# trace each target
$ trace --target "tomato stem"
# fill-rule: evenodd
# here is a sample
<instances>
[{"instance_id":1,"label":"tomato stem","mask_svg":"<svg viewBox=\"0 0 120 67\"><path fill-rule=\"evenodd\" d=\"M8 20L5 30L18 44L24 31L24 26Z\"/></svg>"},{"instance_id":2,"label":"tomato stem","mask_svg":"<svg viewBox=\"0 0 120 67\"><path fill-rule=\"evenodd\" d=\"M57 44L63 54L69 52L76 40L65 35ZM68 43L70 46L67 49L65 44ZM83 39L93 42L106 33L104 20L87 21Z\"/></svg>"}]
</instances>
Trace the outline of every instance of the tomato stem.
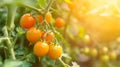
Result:
<instances>
[{"instance_id":1,"label":"tomato stem","mask_svg":"<svg viewBox=\"0 0 120 67\"><path fill-rule=\"evenodd\" d=\"M58 59L64 67L71 67L69 65L64 63L61 58Z\"/></svg>"},{"instance_id":2,"label":"tomato stem","mask_svg":"<svg viewBox=\"0 0 120 67\"><path fill-rule=\"evenodd\" d=\"M7 29L9 30L14 29L14 21L15 15L17 8L17 6L13 5L8 5L10 6L6 6L8 7L8 11L7 22Z\"/></svg>"},{"instance_id":3,"label":"tomato stem","mask_svg":"<svg viewBox=\"0 0 120 67\"><path fill-rule=\"evenodd\" d=\"M45 14L47 13L55 0L50 0L50 1L45 9L46 9Z\"/></svg>"},{"instance_id":4,"label":"tomato stem","mask_svg":"<svg viewBox=\"0 0 120 67\"><path fill-rule=\"evenodd\" d=\"M17 33L16 35L13 42L13 48L17 40L19 35Z\"/></svg>"},{"instance_id":5,"label":"tomato stem","mask_svg":"<svg viewBox=\"0 0 120 67\"><path fill-rule=\"evenodd\" d=\"M13 60L15 60L16 59L14 51L14 48L12 47L12 43L9 37L7 27L5 25L4 30L5 37L8 37L7 42L7 46L9 50L9 54L10 53Z\"/></svg>"},{"instance_id":6,"label":"tomato stem","mask_svg":"<svg viewBox=\"0 0 120 67\"><path fill-rule=\"evenodd\" d=\"M29 5L25 4L20 4L23 6L33 10L41 14L43 13L41 12L42 10Z\"/></svg>"}]
</instances>

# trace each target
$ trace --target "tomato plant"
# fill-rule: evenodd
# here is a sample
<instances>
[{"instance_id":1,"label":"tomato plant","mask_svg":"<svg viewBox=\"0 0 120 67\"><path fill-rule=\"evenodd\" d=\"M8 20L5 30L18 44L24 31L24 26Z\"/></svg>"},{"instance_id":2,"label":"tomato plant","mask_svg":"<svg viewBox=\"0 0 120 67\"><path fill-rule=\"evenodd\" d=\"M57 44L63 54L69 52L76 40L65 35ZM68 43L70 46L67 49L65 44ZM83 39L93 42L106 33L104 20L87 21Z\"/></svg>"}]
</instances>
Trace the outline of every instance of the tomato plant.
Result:
<instances>
[{"instance_id":1,"label":"tomato plant","mask_svg":"<svg viewBox=\"0 0 120 67\"><path fill-rule=\"evenodd\" d=\"M120 59L120 40L120 36L119 29L120 31L119 16L119 7L120 1L116 0L109 0L111 1L105 0L1 0L0 3L0 67L89 67L120 67L120 63L119 65Z\"/></svg>"},{"instance_id":2,"label":"tomato plant","mask_svg":"<svg viewBox=\"0 0 120 67\"><path fill-rule=\"evenodd\" d=\"M60 2L55 0L24 0L26 1L20 0L21 1L15 0L2 0L0 4L0 18L3 18L1 19L0 20L0 24L2 24L0 27L0 65L2 65L4 67L57 67L70 67L69 63L67 63L61 58L65 56L62 54L66 53L67 54L66 50L65 52L62 46L66 42L64 38L58 29L54 26L55 22L55 18L58 17L55 10L59 9L55 7L57 6L56 4L60 5ZM62 27L64 26L63 21L63 20L59 22L61 23L62 21ZM61 44L59 45L54 45L55 44ZM75 66L74 63L73 66ZM63 0L62 2L64 2ZM62 42L61 40L62 38ZM52 43L53 45L51 45ZM71 59L70 61L72 61Z\"/></svg>"}]
</instances>

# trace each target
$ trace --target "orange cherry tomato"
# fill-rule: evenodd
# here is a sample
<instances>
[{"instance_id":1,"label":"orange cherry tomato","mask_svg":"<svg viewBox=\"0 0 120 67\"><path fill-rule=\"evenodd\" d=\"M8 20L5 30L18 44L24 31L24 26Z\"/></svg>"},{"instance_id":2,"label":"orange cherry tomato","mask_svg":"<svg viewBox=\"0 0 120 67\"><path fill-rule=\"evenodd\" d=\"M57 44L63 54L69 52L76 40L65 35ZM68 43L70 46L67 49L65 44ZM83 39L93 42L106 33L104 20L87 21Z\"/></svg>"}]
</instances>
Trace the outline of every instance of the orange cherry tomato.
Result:
<instances>
[{"instance_id":1,"label":"orange cherry tomato","mask_svg":"<svg viewBox=\"0 0 120 67\"><path fill-rule=\"evenodd\" d=\"M45 38L47 43L50 44L53 40L54 42L54 34L55 33L51 32L47 34ZM44 36L46 33L47 32L43 31L42 32L41 38L44 38Z\"/></svg>"},{"instance_id":2,"label":"orange cherry tomato","mask_svg":"<svg viewBox=\"0 0 120 67\"><path fill-rule=\"evenodd\" d=\"M46 31L42 31L41 39L42 38L44 38L45 32Z\"/></svg>"},{"instance_id":3,"label":"orange cherry tomato","mask_svg":"<svg viewBox=\"0 0 120 67\"><path fill-rule=\"evenodd\" d=\"M41 15L36 16L38 17L38 21L39 23L43 21L43 16Z\"/></svg>"},{"instance_id":4,"label":"orange cherry tomato","mask_svg":"<svg viewBox=\"0 0 120 67\"><path fill-rule=\"evenodd\" d=\"M54 34L55 33L51 32L47 34L49 35L46 36L46 41L49 45L53 40L54 42Z\"/></svg>"},{"instance_id":5,"label":"orange cherry tomato","mask_svg":"<svg viewBox=\"0 0 120 67\"><path fill-rule=\"evenodd\" d=\"M35 19L31 14L27 13L28 14L25 14L21 17L20 22L21 27L27 29L29 29L35 25L36 21Z\"/></svg>"},{"instance_id":6,"label":"orange cherry tomato","mask_svg":"<svg viewBox=\"0 0 120 67\"><path fill-rule=\"evenodd\" d=\"M64 26L65 24L65 23L64 19L63 19L59 17L57 18L56 18L55 22L55 26L58 28L60 28Z\"/></svg>"},{"instance_id":7,"label":"orange cherry tomato","mask_svg":"<svg viewBox=\"0 0 120 67\"><path fill-rule=\"evenodd\" d=\"M38 41L38 42L35 43L33 50L35 55L39 57L41 57L47 54L49 50L49 45L47 43Z\"/></svg>"},{"instance_id":8,"label":"orange cherry tomato","mask_svg":"<svg viewBox=\"0 0 120 67\"><path fill-rule=\"evenodd\" d=\"M54 60L58 59L61 55L62 53L62 47L59 45L49 45L49 49L48 56Z\"/></svg>"},{"instance_id":9,"label":"orange cherry tomato","mask_svg":"<svg viewBox=\"0 0 120 67\"><path fill-rule=\"evenodd\" d=\"M34 28L31 28L27 31L26 36L28 41L33 42L35 42L41 38L41 34L42 34L40 30L33 27Z\"/></svg>"},{"instance_id":10,"label":"orange cherry tomato","mask_svg":"<svg viewBox=\"0 0 120 67\"><path fill-rule=\"evenodd\" d=\"M51 13L48 12L45 17L46 21L49 22L52 20L52 16Z\"/></svg>"}]
</instances>

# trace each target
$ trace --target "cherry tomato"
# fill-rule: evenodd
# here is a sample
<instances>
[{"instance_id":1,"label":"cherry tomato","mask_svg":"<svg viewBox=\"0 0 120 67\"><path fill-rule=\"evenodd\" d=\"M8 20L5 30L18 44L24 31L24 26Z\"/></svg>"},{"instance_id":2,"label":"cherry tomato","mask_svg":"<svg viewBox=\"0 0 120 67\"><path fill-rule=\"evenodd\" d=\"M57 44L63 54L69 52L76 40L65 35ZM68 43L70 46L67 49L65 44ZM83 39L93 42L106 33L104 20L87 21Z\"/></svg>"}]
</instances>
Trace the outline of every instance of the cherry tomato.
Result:
<instances>
[{"instance_id":1,"label":"cherry tomato","mask_svg":"<svg viewBox=\"0 0 120 67\"><path fill-rule=\"evenodd\" d=\"M49 35L46 36L46 42L49 44L54 41L54 34L55 33L51 32L47 34Z\"/></svg>"},{"instance_id":2,"label":"cherry tomato","mask_svg":"<svg viewBox=\"0 0 120 67\"><path fill-rule=\"evenodd\" d=\"M105 63L109 62L109 56L107 55L102 55L101 54L100 59L103 63Z\"/></svg>"},{"instance_id":3,"label":"cherry tomato","mask_svg":"<svg viewBox=\"0 0 120 67\"><path fill-rule=\"evenodd\" d=\"M103 54L107 54L109 50L108 47L104 47L103 46L102 51Z\"/></svg>"},{"instance_id":4,"label":"cherry tomato","mask_svg":"<svg viewBox=\"0 0 120 67\"><path fill-rule=\"evenodd\" d=\"M87 55L89 54L90 50L88 47L84 47L86 48L83 48L82 52Z\"/></svg>"},{"instance_id":5,"label":"cherry tomato","mask_svg":"<svg viewBox=\"0 0 120 67\"><path fill-rule=\"evenodd\" d=\"M110 52L109 54L110 60L114 60L113 61L117 59L117 54L114 52Z\"/></svg>"},{"instance_id":6,"label":"cherry tomato","mask_svg":"<svg viewBox=\"0 0 120 67\"><path fill-rule=\"evenodd\" d=\"M43 16L41 15L36 16L38 17L38 21L39 23L43 21Z\"/></svg>"},{"instance_id":7,"label":"cherry tomato","mask_svg":"<svg viewBox=\"0 0 120 67\"><path fill-rule=\"evenodd\" d=\"M20 22L21 27L27 29L29 29L35 25L36 21L35 19L31 14L27 13L28 14L25 14L21 17Z\"/></svg>"},{"instance_id":8,"label":"cherry tomato","mask_svg":"<svg viewBox=\"0 0 120 67\"><path fill-rule=\"evenodd\" d=\"M55 27L60 28L64 26L65 24L65 23L64 19L63 19L59 17L57 19L56 17L55 23Z\"/></svg>"},{"instance_id":9,"label":"cherry tomato","mask_svg":"<svg viewBox=\"0 0 120 67\"><path fill-rule=\"evenodd\" d=\"M58 59L61 55L62 53L62 47L59 45L49 45L49 52L48 53L49 57L53 59L54 60Z\"/></svg>"},{"instance_id":10,"label":"cherry tomato","mask_svg":"<svg viewBox=\"0 0 120 67\"><path fill-rule=\"evenodd\" d=\"M44 42L39 41L35 43L33 50L34 50L34 54L39 57L41 57L47 54L49 50L49 45L48 44Z\"/></svg>"},{"instance_id":11,"label":"cherry tomato","mask_svg":"<svg viewBox=\"0 0 120 67\"><path fill-rule=\"evenodd\" d=\"M52 16L50 12L48 12L45 17L46 21L49 22L52 20Z\"/></svg>"},{"instance_id":12,"label":"cherry tomato","mask_svg":"<svg viewBox=\"0 0 120 67\"><path fill-rule=\"evenodd\" d=\"M42 34L40 30L33 27L34 28L31 28L27 31L26 36L28 41L33 42L35 42L41 38L41 34Z\"/></svg>"},{"instance_id":13,"label":"cherry tomato","mask_svg":"<svg viewBox=\"0 0 120 67\"><path fill-rule=\"evenodd\" d=\"M90 54L92 57L96 57L98 54L98 50L95 48L94 48L90 50Z\"/></svg>"},{"instance_id":14,"label":"cherry tomato","mask_svg":"<svg viewBox=\"0 0 120 67\"><path fill-rule=\"evenodd\" d=\"M49 32L46 36L45 39L48 44L49 44L54 41L54 33L53 32ZM42 31L42 36L40 37L44 38L44 35L47 33L44 31Z\"/></svg>"}]
</instances>

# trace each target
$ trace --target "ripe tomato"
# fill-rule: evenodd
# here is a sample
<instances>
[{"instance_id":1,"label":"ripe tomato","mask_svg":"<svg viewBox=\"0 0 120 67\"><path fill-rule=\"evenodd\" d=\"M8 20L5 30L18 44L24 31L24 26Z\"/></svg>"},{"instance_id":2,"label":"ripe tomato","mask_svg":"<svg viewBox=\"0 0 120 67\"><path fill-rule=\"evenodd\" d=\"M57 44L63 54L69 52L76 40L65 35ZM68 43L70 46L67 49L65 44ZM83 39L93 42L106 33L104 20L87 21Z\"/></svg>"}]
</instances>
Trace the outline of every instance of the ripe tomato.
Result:
<instances>
[{"instance_id":1,"label":"ripe tomato","mask_svg":"<svg viewBox=\"0 0 120 67\"><path fill-rule=\"evenodd\" d=\"M54 34L55 33L51 32L47 34L45 38L47 43L50 44L53 40L54 42ZM44 36L46 33L47 32L43 31L42 32L41 38L44 38Z\"/></svg>"},{"instance_id":2,"label":"ripe tomato","mask_svg":"<svg viewBox=\"0 0 120 67\"><path fill-rule=\"evenodd\" d=\"M41 38L44 38L45 32L45 31L40 32L42 33Z\"/></svg>"},{"instance_id":3,"label":"ripe tomato","mask_svg":"<svg viewBox=\"0 0 120 67\"><path fill-rule=\"evenodd\" d=\"M45 17L46 21L49 22L52 20L52 16L51 13L48 12Z\"/></svg>"},{"instance_id":4,"label":"ripe tomato","mask_svg":"<svg viewBox=\"0 0 120 67\"><path fill-rule=\"evenodd\" d=\"M49 45L53 40L54 42L54 34L55 33L51 32L47 34L49 35L46 36L46 41Z\"/></svg>"},{"instance_id":5,"label":"ripe tomato","mask_svg":"<svg viewBox=\"0 0 120 67\"><path fill-rule=\"evenodd\" d=\"M63 19L59 17L57 18L56 18L55 22L55 26L58 28L60 28L64 26L65 24L65 23L64 19Z\"/></svg>"},{"instance_id":6,"label":"ripe tomato","mask_svg":"<svg viewBox=\"0 0 120 67\"><path fill-rule=\"evenodd\" d=\"M61 56L62 52L62 47L59 45L49 45L49 52L48 53L49 57L55 60L59 58Z\"/></svg>"},{"instance_id":7,"label":"ripe tomato","mask_svg":"<svg viewBox=\"0 0 120 67\"><path fill-rule=\"evenodd\" d=\"M28 41L33 42L35 42L41 38L41 34L42 34L40 30L33 27L34 28L31 28L27 31L26 36L28 40Z\"/></svg>"},{"instance_id":8,"label":"ripe tomato","mask_svg":"<svg viewBox=\"0 0 120 67\"><path fill-rule=\"evenodd\" d=\"M35 55L39 57L41 57L47 54L49 50L49 45L46 43L38 41L38 42L35 43L33 50Z\"/></svg>"},{"instance_id":9,"label":"ripe tomato","mask_svg":"<svg viewBox=\"0 0 120 67\"><path fill-rule=\"evenodd\" d=\"M43 21L43 16L41 15L39 15L37 16L38 20L39 23Z\"/></svg>"},{"instance_id":10,"label":"ripe tomato","mask_svg":"<svg viewBox=\"0 0 120 67\"><path fill-rule=\"evenodd\" d=\"M117 59L117 54L114 52L110 52L109 54L110 60L114 60L113 61Z\"/></svg>"},{"instance_id":11,"label":"ripe tomato","mask_svg":"<svg viewBox=\"0 0 120 67\"><path fill-rule=\"evenodd\" d=\"M29 29L35 25L36 21L35 19L31 14L27 13L28 14L25 14L21 17L20 22L21 27L27 29Z\"/></svg>"},{"instance_id":12,"label":"ripe tomato","mask_svg":"<svg viewBox=\"0 0 120 67\"><path fill-rule=\"evenodd\" d=\"M100 55L100 59L103 63L107 63L109 60L109 56L107 55L102 55L101 57Z\"/></svg>"}]
</instances>

